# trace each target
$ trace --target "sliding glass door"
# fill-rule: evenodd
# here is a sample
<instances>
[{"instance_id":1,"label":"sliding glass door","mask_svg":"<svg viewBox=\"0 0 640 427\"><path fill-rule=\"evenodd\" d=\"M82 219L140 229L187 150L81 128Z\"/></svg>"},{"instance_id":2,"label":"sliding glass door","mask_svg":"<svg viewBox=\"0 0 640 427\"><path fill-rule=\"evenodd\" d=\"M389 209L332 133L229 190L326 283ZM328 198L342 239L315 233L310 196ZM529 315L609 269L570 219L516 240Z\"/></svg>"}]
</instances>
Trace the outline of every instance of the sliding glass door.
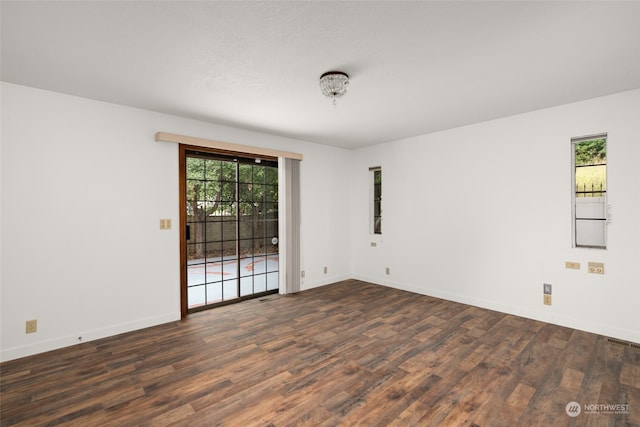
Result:
<instances>
[{"instance_id":1,"label":"sliding glass door","mask_svg":"<svg viewBox=\"0 0 640 427\"><path fill-rule=\"evenodd\" d=\"M216 154L200 150L190 150L182 146L181 159L184 163L181 168L184 234L182 243L183 313L196 311L278 291L278 178L277 161Z\"/></svg>"}]
</instances>

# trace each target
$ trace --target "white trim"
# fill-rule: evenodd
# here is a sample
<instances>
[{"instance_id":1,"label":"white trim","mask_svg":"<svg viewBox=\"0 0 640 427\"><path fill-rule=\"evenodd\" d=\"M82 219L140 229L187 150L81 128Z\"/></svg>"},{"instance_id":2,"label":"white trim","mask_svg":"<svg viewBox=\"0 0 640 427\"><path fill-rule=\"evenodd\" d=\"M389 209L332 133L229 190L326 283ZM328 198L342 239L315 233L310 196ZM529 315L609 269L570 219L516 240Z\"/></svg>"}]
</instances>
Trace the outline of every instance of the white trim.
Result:
<instances>
[{"instance_id":1,"label":"white trim","mask_svg":"<svg viewBox=\"0 0 640 427\"><path fill-rule=\"evenodd\" d=\"M382 280L364 275L353 275L353 279L427 296L460 303L479 308L491 310L524 318L575 329L632 342L640 342L640 331L606 325L599 322L590 321L543 310L537 310L524 307L507 305L488 300L440 291L433 289L387 280Z\"/></svg>"},{"instance_id":2,"label":"white trim","mask_svg":"<svg viewBox=\"0 0 640 427\"><path fill-rule=\"evenodd\" d=\"M113 336L163 324L181 320L180 312L171 315L167 314L144 318L134 321L88 331L81 331L76 335L69 335L36 342L36 343L19 346L0 350L0 362L4 362L15 359L42 353L66 347Z\"/></svg>"},{"instance_id":3,"label":"white trim","mask_svg":"<svg viewBox=\"0 0 640 427\"><path fill-rule=\"evenodd\" d=\"M579 248L599 250L608 250L608 226L610 222L609 218L608 183L608 161L606 162L605 173L606 190L604 196L604 206L605 208L604 215L607 219L604 225L604 248L594 247L590 248L585 246L577 246L577 239L576 216L576 206L577 202L576 191L576 144L599 139L605 139L608 160L609 142L608 135L605 131L604 133L578 137L572 137L570 145L571 151L570 155L571 161L571 248Z\"/></svg>"}]
</instances>

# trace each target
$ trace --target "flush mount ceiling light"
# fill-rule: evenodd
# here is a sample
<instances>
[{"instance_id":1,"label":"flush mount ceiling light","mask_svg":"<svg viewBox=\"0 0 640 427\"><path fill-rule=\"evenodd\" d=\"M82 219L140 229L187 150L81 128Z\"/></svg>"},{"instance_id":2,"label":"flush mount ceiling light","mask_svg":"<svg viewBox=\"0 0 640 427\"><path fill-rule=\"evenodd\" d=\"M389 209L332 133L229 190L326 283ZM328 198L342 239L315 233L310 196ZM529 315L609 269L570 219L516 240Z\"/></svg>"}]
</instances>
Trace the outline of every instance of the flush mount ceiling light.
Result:
<instances>
[{"instance_id":1,"label":"flush mount ceiling light","mask_svg":"<svg viewBox=\"0 0 640 427\"><path fill-rule=\"evenodd\" d=\"M330 71L321 75L319 84L322 92L325 96L332 98L334 106L336 103L336 98L342 97L347 91L347 87L349 83L349 77L346 73L338 71Z\"/></svg>"}]
</instances>

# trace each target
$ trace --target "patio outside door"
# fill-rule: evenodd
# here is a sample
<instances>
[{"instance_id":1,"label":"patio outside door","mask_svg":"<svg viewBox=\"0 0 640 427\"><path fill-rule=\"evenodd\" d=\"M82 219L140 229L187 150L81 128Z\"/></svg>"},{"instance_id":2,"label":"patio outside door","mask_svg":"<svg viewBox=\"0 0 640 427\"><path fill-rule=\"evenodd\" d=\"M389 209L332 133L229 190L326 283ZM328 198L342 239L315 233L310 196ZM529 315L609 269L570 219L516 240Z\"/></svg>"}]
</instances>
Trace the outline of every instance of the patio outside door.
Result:
<instances>
[{"instance_id":1,"label":"patio outside door","mask_svg":"<svg viewBox=\"0 0 640 427\"><path fill-rule=\"evenodd\" d=\"M181 159L184 163L181 172L183 207L184 234L182 238L183 314L259 296L278 291L278 180L277 161L222 155L181 147Z\"/></svg>"}]
</instances>

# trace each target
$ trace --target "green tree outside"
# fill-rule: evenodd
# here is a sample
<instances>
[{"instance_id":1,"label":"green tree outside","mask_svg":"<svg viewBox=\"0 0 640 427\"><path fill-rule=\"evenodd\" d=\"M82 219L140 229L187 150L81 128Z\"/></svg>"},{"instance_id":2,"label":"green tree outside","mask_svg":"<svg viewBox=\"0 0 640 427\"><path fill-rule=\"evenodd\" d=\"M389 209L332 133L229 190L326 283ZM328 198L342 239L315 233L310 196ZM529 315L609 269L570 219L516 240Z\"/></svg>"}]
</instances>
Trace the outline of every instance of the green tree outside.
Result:
<instances>
[{"instance_id":1,"label":"green tree outside","mask_svg":"<svg viewBox=\"0 0 640 427\"><path fill-rule=\"evenodd\" d=\"M253 236L260 236L260 227L266 219L277 219L278 211L278 175L277 168L256 163L243 163L188 156L186 167L186 197L187 219L191 226L192 239L199 243L206 240L204 223L210 221L234 219L238 214L240 221L252 221ZM225 253L206 253L205 243L192 244L190 258L199 258L206 256L230 255Z\"/></svg>"},{"instance_id":2,"label":"green tree outside","mask_svg":"<svg viewBox=\"0 0 640 427\"><path fill-rule=\"evenodd\" d=\"M606 138L580 142L575 144L575 162L576 166L575 173L576 191L606 191ZM595 193L590 196L600 196L603 194ZM582 193L580 196L589 196Z\"/></svg>"}]
</instances>

